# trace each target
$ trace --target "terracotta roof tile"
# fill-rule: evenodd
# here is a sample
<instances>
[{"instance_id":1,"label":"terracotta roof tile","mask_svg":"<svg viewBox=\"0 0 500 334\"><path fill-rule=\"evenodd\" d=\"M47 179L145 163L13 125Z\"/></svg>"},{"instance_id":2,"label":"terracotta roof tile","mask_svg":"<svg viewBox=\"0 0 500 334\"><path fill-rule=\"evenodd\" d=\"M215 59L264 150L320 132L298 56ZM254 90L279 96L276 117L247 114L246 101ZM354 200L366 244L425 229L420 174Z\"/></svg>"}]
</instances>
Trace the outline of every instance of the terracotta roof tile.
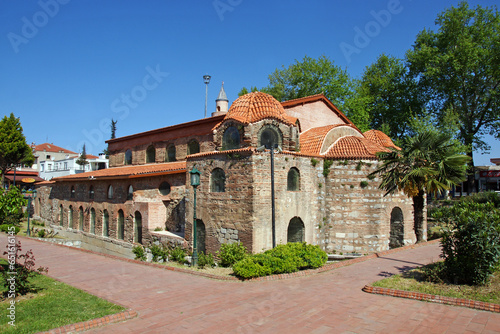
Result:
<instances>
[{"instance_id":1,"label":"terracotta roof tile","mask_svg":"<svg viewBox=\"0 0 500 334\"><path fill-rule=\"evenodd\" d=\"M225 116L224 120L232 119L245 124L253 123L267 118L271 118L279 120L287 124L294 125L295 123L290 120L283 107L280 102L270 95L262 92L253 92L242 96L233 102L229 110Z\"/></svg>"},{"instance_id":2,"label":"terracotta roof tile","mask_svg":"<svg viewBox=\"0 0 500 334\"><path fill-rule=\"evenodd\" d=\"M247 148L233 149L234 150L216 151L198 153L186 156L189 158L195 158L209 156L219 155L223 154L224 155L236 153L250 153L255 151L255 148L249 147L245 147Z\"/></svg>"},{"instance_id":3,"label":"terracotta roof tile","mask_svg":"<svg viewBox=\"0 0 500 334\"><path fill-rule=\"evenodd\" d=\"M66 153L71 154L76 154L76 152L71 151L49 143L42 143L44 144L35 145L31 147L36 151L58 152Z\"/></svg>"},{"instance_id":4,"label":"terracotta roof tile","mask_svg":"<svg viewBox=\"0 0 500 334\"><path fill-rule=\"evenodd\" d=\"M321 150L322 145L325 137L329 131L339 125L329 125L321 127L312 128L300 134L300 149L301 153L308 154L319 155Z\"/></svg>"},{"instance_id":5,"label":"terracotta roof tile","mask_svg":"<svg viewBox=\"0 0 500 334\"><path fill-rule=\"evenodd\" d=\"M369 130L362 134L366 137L366 138L372 141L377 143L382 146L387 147L391 147L400 150L401 148L395 145L388 135L387 135L381 131L377 130Z\"/></svg>"},{"instance_id":6,"label":"terracotta roof tile","mask_svg":"<svg viewBox=\"0 0 500 334\"><path fill-rule=\"evenodd\" d=\"M368 139L360 137L354 136L346 136L337 140L328 151L324 156L330 158L355 159L376 159L376 152L389 151L391 150L382 146Z\"/></svg>"},{"instance_id":7,"label":"terracotta roof tile","mask_svg":"<svg viewBox=\"0 0 500 334\"><path fill-rule=\"evenodd\" d=\"M99 179L114 178L125 178L144 177L154 175L182 173L185 173L186 169L186 161L180 161L178 162L140 165L116 167L83 173L76 174L53 178L54 181L62 181L85 180L91 178Z\"/></svg>"}]
</instances>

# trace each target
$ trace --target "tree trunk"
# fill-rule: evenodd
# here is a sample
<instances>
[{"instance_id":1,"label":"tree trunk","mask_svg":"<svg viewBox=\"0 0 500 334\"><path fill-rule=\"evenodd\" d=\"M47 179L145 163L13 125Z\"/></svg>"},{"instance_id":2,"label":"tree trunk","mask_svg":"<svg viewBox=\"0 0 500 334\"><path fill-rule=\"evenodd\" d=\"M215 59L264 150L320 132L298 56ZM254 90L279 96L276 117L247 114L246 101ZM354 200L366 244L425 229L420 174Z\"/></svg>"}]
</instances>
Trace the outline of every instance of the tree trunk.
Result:
<instances>
[{"instance_id":1,"label":"tree trunk","mask_svg":"<svg viewBox=\"0 0 500 334\"><path fill-rule=\"evenodd\" d=\"M414 219L414 229L417 241L415 242L419 243L425 241L424 236L424 230L423 226L424 220L424 210L425 196L424 198L425 192L420 190L418 194L413 197Z\"/></svg>"},{"instance_id":2,"label":"tree trunk","mask_svg":"<svg viewBox=\"0 0 500 334\"><path fill-rule=\"evenodd\" d=\"M476 188L475 175L475 169L473 157L473 152L471 149L467 154L470 158L471 159L468 165L467 172L467 195L477 192ZM470 146L468 147L472 147L472 142L466 144Z\"/></svg>"}]
</instances>

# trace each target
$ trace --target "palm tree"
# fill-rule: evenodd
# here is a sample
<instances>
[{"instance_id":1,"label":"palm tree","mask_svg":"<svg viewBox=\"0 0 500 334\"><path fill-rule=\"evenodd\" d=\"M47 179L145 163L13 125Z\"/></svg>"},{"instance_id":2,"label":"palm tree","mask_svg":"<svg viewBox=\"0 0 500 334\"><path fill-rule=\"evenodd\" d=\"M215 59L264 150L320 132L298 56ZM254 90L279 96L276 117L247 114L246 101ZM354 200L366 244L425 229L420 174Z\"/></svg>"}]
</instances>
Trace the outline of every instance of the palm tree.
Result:
<instances>
[{"instance_id":1,"label":"palm tree","mask_svg":"<svg viewBox=\"0 0 500 334\"><path fill-rule=\"evenodd\" d=\"M393 150L389 152L379 152L377 156L382 163L380 167L370 175L381 175L382 180L378 188L388 191L385 195L399 191L402 191L413 200L414 216L414 227L417 243L424 241L423 224L424 219L425 193L439 194L466 180L466 163L471 159L467 156L457 153L457 149L451 140L450 136L433 130L423 130L412 137L406 137L401 150Z\"/></svg>"}]
</instances>

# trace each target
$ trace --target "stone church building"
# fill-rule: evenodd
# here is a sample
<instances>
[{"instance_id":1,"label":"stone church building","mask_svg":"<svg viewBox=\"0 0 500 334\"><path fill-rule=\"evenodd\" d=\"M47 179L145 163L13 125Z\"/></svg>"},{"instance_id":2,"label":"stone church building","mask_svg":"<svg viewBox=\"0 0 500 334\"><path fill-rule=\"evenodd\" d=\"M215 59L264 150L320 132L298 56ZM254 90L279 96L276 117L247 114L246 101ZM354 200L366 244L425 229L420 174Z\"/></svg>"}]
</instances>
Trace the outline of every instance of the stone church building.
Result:
<instances>
[{"instance_id":1,"label":"stone church building","mask_svg":"<svg viewBox=\"0 0 500 334\"><path fill-rule=\"evenodd\" d=\"M363 133L334 105L324 95L316 95L280 103L269 94L255 92L239 97L228 109L228 100L222 86L216 104L216 110L211 117L109 140L109 169L95 171L55 178L40 185L34 213L47 223L67 231L110 242L139 243L147 245L157 237L171 236L184 239L191 247L193 238L194 190L190 182L190 172L195 168L201 172L200 183L196 190L196 206L198 250L214 253L224 243L241 242L253 253L271 248L273 243L272 212L272 192L275 200L275 240L277 244L300 241L319 245L329 253L371 253L415 242L412 200L402 194L384 196L385 192L378 189L380 179L367 177L377 166L376 152L397 148L388 136L379 131L373 130ZM271 186L271 162L273 162L274 192ZM270 148L275 146L272 156Z\"/></svg>"}]
</instances>

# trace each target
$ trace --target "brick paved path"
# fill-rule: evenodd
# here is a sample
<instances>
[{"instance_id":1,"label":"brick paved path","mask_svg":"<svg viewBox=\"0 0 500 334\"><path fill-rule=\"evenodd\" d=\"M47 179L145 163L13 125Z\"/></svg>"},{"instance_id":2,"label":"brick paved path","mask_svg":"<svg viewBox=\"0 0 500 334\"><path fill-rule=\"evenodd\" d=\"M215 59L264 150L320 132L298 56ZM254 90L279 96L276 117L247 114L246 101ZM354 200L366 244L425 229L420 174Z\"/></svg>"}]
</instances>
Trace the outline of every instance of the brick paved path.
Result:
<instances>
[{"instance_id":1,"label":"brick paved path","mask_svg":"<svg viewBox=\"0 0 500 334\"><path fill-rule=\"evenodd\" d=\"M37 259L37 265L49 266L49 276L101 297L133 309L139 313L138 317L121 323L111 324L92 331L98 333L425 333L500 333L500 314L458 307L370 294L361 291L362 287L385 276L418 266L438 259L440 251L438 244L403 251L313 276L266 282L224 282L186 274L159 269L21 238L23 249L32 248ZM0 247L6 243L6 235L0 235Z\"/></svg>"}]
</instances>

